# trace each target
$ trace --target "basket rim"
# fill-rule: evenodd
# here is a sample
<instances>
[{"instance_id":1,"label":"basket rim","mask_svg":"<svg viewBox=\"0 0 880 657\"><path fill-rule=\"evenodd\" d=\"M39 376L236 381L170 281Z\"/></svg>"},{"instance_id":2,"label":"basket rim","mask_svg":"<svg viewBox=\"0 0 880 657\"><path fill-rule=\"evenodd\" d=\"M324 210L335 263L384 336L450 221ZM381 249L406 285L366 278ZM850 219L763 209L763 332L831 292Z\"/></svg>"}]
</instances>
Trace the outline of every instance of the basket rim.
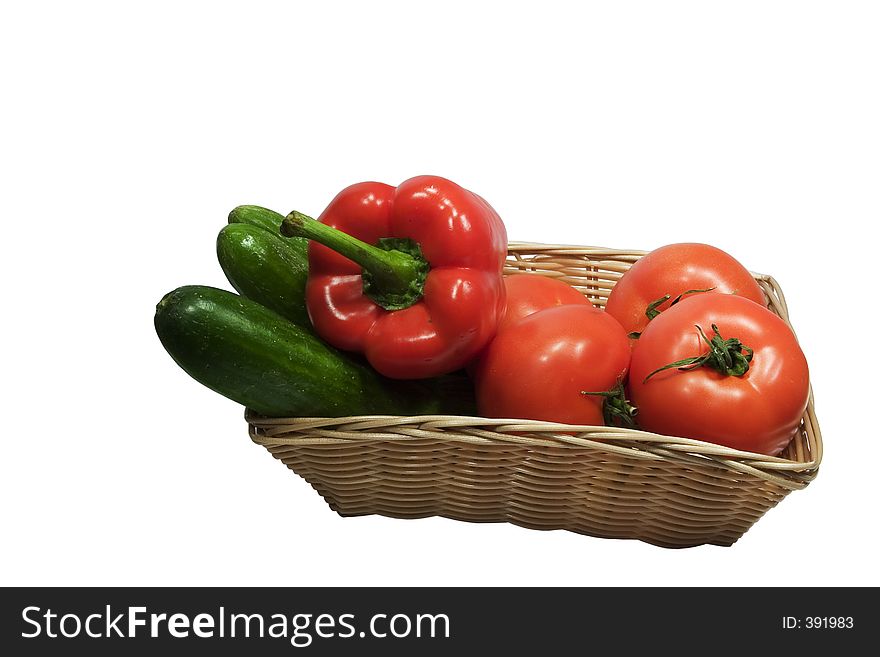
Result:
<instances>
[{"instance_id":1,"label":"basket rim","mask_svg":"<svg viewBox=\"0 0 880 657\"><path fill-rule=\"evenodd\" d=\"M252 441L267 448L384 442L420 442L429 441L470 445L515 445L538 448L547 447L609 451L640 459L672 461L685 465L713 463L723 468L754 476L792 490L803 488L815 478L822 458L821 437L815 419L812 396L804 418L813 423L813 459L802 461L738 450L704 441L658 434L646 431L602 426L578 425L514 418L488 418L476 416L423 415L419 416L367 415L332 418L324 417L276 418L263 417L246 408L245 415Z\"/></svg>"},{"instance_id":2,"label":"basket rim","mask_svg":"<svg viewBox=\"0 0 880 657\"><path fill-rule=\"evenodd\" d=\"M651 252L645 250L596 246L589 246L565 244L549 244L525 241L510 241L508 245L508 253L517 259L521 252L531 254L539 252L543 255L561 255L595 257L611 257L618 260L623 259L635 261ZM750 270L748 271L757 282L772 283L777 293L781 294L778 284L771 275Z\"/></svg>"}]
</instances>

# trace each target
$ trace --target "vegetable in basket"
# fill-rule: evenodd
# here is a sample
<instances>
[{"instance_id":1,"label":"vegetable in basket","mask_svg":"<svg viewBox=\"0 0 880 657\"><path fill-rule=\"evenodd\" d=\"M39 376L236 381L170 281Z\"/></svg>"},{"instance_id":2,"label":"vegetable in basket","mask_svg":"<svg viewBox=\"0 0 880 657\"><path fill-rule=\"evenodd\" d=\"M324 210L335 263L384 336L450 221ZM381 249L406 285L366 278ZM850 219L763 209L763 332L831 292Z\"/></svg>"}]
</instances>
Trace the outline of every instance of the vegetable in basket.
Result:
<instances>
[{"instance_id":1,"label":"vegetable in basket","mask_svg":"<svg viewBox=\"0 0 880 657\"><path fill-rule=\"evenodd\" d=\"M499 321L496 336L523 318L541 310L566 305L591 305L588 299L576 289L560 280L533 274L515 274L504 277L506 305ZM480 360L480 355L466 367L468 373L473 374Z\"/></svg>"},{"instance_id":2,"label":"vegetable in basket","mask_svg":"<svg viewBox=\"0 0 880 657\"><path fill-rule=\"evenodd\" d=\"M228 224L246 224L257 227L276 235L278 234L282 223L284 219L284 215L261 206L253 205L241 205L233 209L228 216ZM304 239L290 240L294 248L302 249L304 253L307 248L308 241Z\"/></svg>"},{"instance_id":3,"label":"vegetable in basket","mask_svg":"<svg viewBox=\"0 0 880 657\"><path fill-rule=\"evenodd\" d=\"M740 450L775 455L784 449L797 432L809 398L809 379L807 362L792 331L781 318L766 308L740 296L711 292L686 298L651 321L633 347L629 384L630 394L639 411L639 424L642 429L662 434L703 440Z\"/></svg>"},{"instance_id":4,"label":"vegetable in basket","mask_svg":"<svg viewBox=\"0 0 880 657\"><path fill-rule=\"evenodd\" d=\"M488 417L533 419L573 424L598 426L615 423L614 415L624 424L630 424L632 409L623 403L622 386L630 361L630 343L622 327L612 316L589 305L565 305L541 310L522 319L499 332L480 360L475 373L478 409L481 415Z\"/></svg>"},{"instance_id":5,"label":"vegetable in basket","mask_svg":"<svg viewBox=\"0 0 880 657\"><path fill-rule=\"evenodd\" d=\"M528 274L517 274L504 277L504 282L506 294L506 307L498 325L498 333L523 318L541 310L564 305L590 305L589 300L575 288L559 280L543 276Z\"/></svg>"},{"instance_id":6,"label":"vegetable in basket","mask_svg":"<svg viewBox=\"0 0 880 657\"><path fill-rule=\"evenodd\" d=\"M374 182L355 184L340 192L316 221L296 211L287 216L281 229L283 235L310 238L307 305L316 333L337 348L363 353L377 371L392 378L413 379L435 376L460 369L482 350L495 334L499 317L504 308L503 264L507 254L507 233L497 213L480 197L450 181L436 176L419 176L394 187Z\"/></svg>"},{"instance_id":7,"label":"vegetable in basket","mask_svg":"<svg viewBox=\"0 0 880 657\"><path fill-rule=\"evenodd\" d=\"M232 287L242 295L278 313L292 322L311 330L311 325L305 304L305 291L308 274L307 244L303 241L286 240L279 235L249 223L230 223L221 230L216 241L217 258Z\"/></svg>"},{"instance_id":8,"label":"vegetable in basket","mask_svg":"<svg viewBox=\"0 0 880 657\"><path fill-rule=\"evenodd\" d=\"M406 415L433 414L474 414L473 393L466 377L452 375L434 380L402 383L383 378L368 366L337 351L320 340L314 334L255 302L227 291L203 286L184 286L166 295L157 305L154 324L162 344L178 365L202 384L262 415L276 417L332 417L375 414Z\"/></svg>"},{"instance_id":9,"label":"vegetable in basket","mask_svg":"<svg viewBox=\"0 0 880 657\"><path fill-rule=\"evenodd\" d=\"M696 243L681 243L668 245L655 249L635 262L614 286L608 298L605 308L607 312L617 319L628 333L636 338L652 319L685 297L710 290L738 295L765 306L764 294L748 270L729 254L713 246Z\"/></svg>"}]
</instances>

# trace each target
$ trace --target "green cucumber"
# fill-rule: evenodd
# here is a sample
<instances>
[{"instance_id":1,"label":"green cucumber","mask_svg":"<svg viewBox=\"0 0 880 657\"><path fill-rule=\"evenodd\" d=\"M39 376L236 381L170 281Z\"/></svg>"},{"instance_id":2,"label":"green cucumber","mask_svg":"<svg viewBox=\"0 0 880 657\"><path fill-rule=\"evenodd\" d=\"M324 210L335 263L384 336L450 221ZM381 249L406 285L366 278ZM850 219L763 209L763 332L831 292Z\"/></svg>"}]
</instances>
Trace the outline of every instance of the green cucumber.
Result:
<instances>
[{"instance_id":1,"label":"green cucumber","mask_svg":"<svg viewBox=\"0 0 880 657\"><path fill-rule=\"evenodd\" d=\"M228 220L229 225L237 223L254 225L274 234L278 235L284 216L272 210L260 206L252 205L243 205L235 208L229 213Z\"/></svg>"},{"instance_id":2,"label":"green cucumber","mask_svg":"<svg viewBox=\"0 0 880 657\"><path fill-rule=\"evenodd\" d=\"M307 243L295 240L288 240L249 223L233 223L224 227L218 235L216 246L218 260L227 278L236 291L242 295L276 312L300 326L311 328L305 302L305 290L308 273Z\"/></svg>"},{"instance_id":3,"label":"green cucumber","mask_svg":"<svg viewBox=\"0 0 880 657\"><path fill-rule=\"evenodd\" d=\"M275 235L280 235L280 229L285 217L279 213L261 206L253 205L241 205L233 209L228 216L228 224L246 224L255 226ZM285 241L305 251L308 245L308 238L286 238Z\"/></svg>"},{"instance_id":4,"label":"green cucumber","mask_svg":"<svg viewBox=\"0 0 880 657\"><path fill-rule=\"evenodd\" d=\"M383 378L367 365L328 346L313 334L256 302L224 290L203 286L184 286L166 295L157 305L154 323L157 334L168 353L188 374L206 386L262 415L274 417L338 417L352 415L374 415L473 414L473 395L466 377L448 377L427 381L393 381Z\"/></svg>"}]
</instances>

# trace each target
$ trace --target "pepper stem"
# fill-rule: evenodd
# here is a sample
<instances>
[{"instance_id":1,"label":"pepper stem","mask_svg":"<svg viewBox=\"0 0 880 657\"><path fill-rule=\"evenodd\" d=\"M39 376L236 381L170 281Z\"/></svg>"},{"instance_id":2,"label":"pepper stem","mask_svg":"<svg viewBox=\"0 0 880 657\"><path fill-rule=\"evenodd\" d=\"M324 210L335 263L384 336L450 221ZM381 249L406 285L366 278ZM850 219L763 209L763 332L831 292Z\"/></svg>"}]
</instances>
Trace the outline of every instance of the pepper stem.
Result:
<instances>
[{"instance_id":1,"label":"pepper stem","mask_svg":"<svg viewBox=\"0 0 880 657\"><path fill-rule=\"evenodd\" d=\"M281 234L287 237L304 237L320 243L361 266L363 271L364 293L386 310L398 310L411 306L424 295L424 285L429 268L418 244L409 239L389 238L380 239L378 246L371 245L299 212L293 210L283 221L280 228Z\"/></svg>"}]
</instances>

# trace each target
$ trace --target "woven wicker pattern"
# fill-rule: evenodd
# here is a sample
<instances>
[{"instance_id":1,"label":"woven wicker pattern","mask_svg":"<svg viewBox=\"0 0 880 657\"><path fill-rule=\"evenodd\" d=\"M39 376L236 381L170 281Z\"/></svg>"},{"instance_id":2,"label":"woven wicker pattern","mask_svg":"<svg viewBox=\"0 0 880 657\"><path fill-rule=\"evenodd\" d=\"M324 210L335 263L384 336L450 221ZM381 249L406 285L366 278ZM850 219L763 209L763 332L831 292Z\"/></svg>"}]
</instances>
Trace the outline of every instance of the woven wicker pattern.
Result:
<instances>
[{"instance_id":1,"label":"woven wicker pattern","mask_svg":"<svg viewBox=\"0 0 880 657\"><path fill-rule=\"evenodd\" d=\"M822 456L822 441L811 398L799 433L780 458L742 452L699 441L616 428L566 425L526 420L447 416L401 417L389 416L271 419L247 413L251 438L304 478L343 516L375 514L401 518L440 516L474 522L508 522L533 529L563 529L592 536L637 539L665 547L685 547L703 544L731 545L764 514L792 490L803 488L816 476ZM587 247L512 243L505 272L552 276L575 286L597 306L603 306L615 282L643 252ZM755 274L772 310L788 321L787 305L773 277Z\"/></svg>"}]
</instances>

